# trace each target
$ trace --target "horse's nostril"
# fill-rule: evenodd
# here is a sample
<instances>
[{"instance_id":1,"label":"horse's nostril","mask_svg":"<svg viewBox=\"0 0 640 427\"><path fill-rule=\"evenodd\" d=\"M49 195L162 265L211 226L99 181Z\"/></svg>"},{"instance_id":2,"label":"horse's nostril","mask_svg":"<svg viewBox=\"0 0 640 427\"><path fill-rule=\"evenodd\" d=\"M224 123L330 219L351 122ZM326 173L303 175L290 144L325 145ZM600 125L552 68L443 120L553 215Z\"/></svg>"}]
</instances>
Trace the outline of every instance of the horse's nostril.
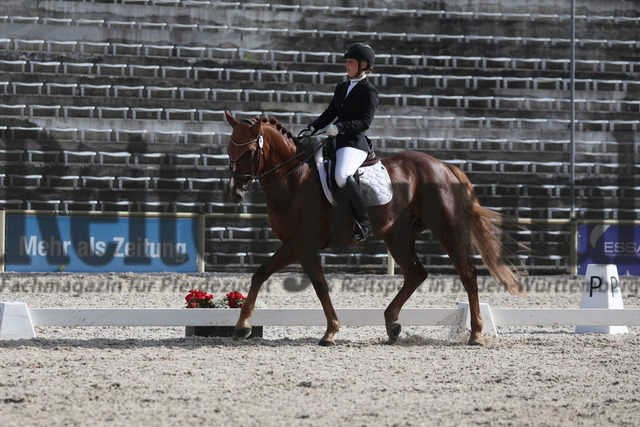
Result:
<instances>
[{"instance_id":1,"label":"horse's nostril","mask_svg":"<svg viewBox=\"0 0 640 427\"><path fill-rule=\"evenodd\" d=\"M235 203L239 203L243 201L244 197L244 192L236 189L230 189L227 194L228 198L229 201Z\"/></svg>"}]
</instances>

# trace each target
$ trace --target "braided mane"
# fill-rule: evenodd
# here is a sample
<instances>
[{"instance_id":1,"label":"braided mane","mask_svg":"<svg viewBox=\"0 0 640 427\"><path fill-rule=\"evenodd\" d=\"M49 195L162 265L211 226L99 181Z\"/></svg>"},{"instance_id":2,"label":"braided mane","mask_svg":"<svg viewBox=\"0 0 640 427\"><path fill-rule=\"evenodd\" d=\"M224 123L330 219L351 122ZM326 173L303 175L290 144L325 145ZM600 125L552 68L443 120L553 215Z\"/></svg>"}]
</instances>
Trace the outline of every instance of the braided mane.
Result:
<instances>
[{"instance_id":1,"label":"braided mane","mask_svg":"<svg viewBox=\"0 0 640 427\"><path fill-rule=\"evenodd\" d=\"M294 135L281 123L277 119L273 117L257 117L253 119L256 122L260 121L264 123L268 123L272 125L284 135L290 139L295 141Z\"/></svg>"}]
</instances>

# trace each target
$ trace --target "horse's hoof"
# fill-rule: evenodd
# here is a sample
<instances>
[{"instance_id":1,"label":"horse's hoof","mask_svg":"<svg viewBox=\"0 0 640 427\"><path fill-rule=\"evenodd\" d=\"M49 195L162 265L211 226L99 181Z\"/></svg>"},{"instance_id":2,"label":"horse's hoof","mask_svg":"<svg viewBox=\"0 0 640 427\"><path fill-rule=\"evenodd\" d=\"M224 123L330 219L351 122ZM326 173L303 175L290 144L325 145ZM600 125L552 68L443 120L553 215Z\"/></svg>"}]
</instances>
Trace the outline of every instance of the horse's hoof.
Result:
<instances>
[{"instance_id":1,"label":"horse's hoof","mask_svg":"<svg viewBox=\"0 0 640 427\"><path fill-rule=\"evenodd\" d=\"M233 338L236 341L241 341L246 339L251 335L252 329L251 327L247 327L249 328L244 328L234 329Z\"/></svg>"},{"instance_id":2,"label":"horse's hoof","mask_svg":"<svg viewBox=\"0 0 640 427\"><path fill-rule=\"evenodd\" d=\"M395 325L391 331L392 332L388 332L388 338L387 344L394 344L398 339L401 333L402 328L400 324L395 324Z\"/></svg>"},{"instance_id":3,"label":"horse's hoof","mask_svg":"<svg viewBox=\"0 0 640 427\"><path fill-rule=\"evenodd\" d=\"M485 345L485 343L481 340L469 340L468 345L471 346L484 347Z\"/></svg>"},{"instance_id":4,"label":"horse's hoof","mask_svg":"<svg viewBox=\"0 0 640 427\"><path fill-rule=\"evenodd\" d=\"M336 345L335 341L323 339L319 341L318 345L322 346L323 347L331 347Z\"/></svg>"}]
</instances>

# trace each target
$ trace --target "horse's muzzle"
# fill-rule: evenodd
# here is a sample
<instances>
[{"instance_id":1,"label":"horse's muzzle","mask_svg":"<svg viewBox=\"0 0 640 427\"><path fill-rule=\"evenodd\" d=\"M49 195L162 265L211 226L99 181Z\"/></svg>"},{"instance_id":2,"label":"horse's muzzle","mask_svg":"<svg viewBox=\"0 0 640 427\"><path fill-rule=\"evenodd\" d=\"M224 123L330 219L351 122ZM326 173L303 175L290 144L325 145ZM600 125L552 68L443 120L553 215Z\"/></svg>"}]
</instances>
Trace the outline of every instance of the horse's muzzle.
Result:
<instances>
[{"instance_id":1,"label":"horse's muzzle","mask_svg":"<svg viewBox=\"0 0 640 427\"><path fill-rule=\"evenodd\" d=\"M227 197L230 202L235 203L241 203L244 199L246 190L245 188L236 186L234 179L230 179L227 185Z\"/></svg>"}]
</instances>

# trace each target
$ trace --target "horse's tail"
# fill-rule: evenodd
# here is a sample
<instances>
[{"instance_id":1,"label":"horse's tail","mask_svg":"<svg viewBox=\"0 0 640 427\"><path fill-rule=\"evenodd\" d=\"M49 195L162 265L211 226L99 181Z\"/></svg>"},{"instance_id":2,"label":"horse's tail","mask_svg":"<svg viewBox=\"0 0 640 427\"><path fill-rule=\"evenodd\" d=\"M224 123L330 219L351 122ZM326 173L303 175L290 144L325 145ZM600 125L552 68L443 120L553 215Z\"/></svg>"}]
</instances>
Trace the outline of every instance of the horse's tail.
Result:
<instances>
[{"instance_id":1,"label":"horse's tail","mask_svg":"<svg viewBox=\"0 0 640 427\"><path fill-rule=\"evenodd\" d=\"M464 172L455 166L447 163L448 167L455 176L462 186L460 193L463 201L464 219L470 230L470 244L473 249L480 254L484 263L488 268L491 275L511 293L515 295L525 296L524 286L519 281L520 276L526 275L526 270L521 262L510 263L506 257L512 253L503 244L507 242L516 246L521 249L528 249L526 246L503 234L502 227L504 218L500 213L487 209L481 206L470 181Z\"/></svg>"}]
</instances>

